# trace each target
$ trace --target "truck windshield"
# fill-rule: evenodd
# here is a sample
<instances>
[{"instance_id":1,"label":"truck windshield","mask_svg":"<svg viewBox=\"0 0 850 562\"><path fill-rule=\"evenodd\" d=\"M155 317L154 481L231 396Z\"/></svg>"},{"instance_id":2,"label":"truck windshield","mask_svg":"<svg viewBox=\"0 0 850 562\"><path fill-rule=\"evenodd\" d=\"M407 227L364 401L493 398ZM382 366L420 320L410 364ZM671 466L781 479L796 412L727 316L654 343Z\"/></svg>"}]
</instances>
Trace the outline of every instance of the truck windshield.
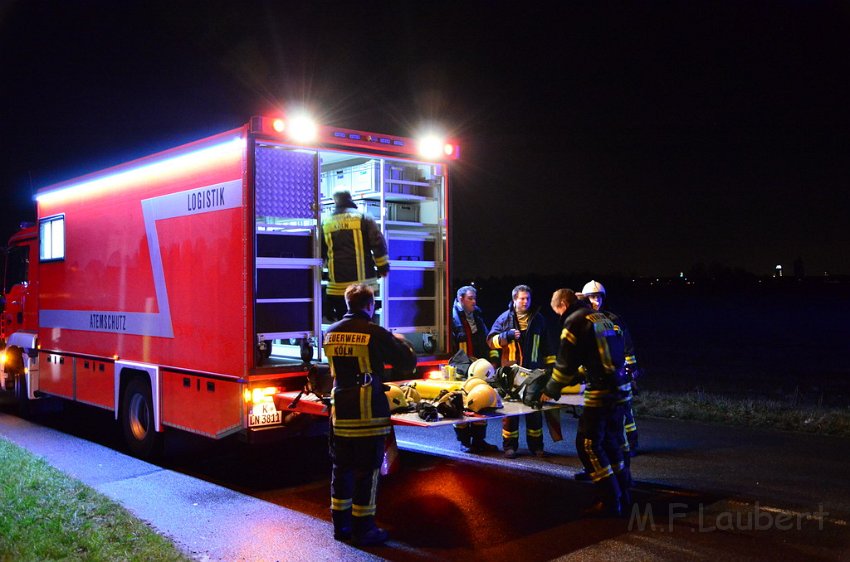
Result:
<instances>
[{"instance_id":1,"label":"truck windshield","mask_svg":"<svg viewBox=\"0 0 850 562\"><path fill-rule=\"evenodd\" d=\"M4 272L4 283L3 288L5 293L14 285L28 282L28 263L29 247L16 246L7 249Z\"/></svg>"}]
</instances>

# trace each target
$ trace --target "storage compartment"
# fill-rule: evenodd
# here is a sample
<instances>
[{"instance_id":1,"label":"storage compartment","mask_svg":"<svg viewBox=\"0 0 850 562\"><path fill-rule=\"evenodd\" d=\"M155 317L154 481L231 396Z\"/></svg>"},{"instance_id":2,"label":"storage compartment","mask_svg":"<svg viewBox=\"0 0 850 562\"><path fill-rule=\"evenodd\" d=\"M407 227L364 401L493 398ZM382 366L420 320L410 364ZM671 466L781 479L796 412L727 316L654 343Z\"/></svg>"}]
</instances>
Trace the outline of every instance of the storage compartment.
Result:
<instances>
[{"instance_id":1,"label":"storage compartment","mask_svg":"<svg viewBox=\"0 0 850 562\"><path fill-rule=\"evenodd\" d=\"M419 206L416 204L392 202L387 203L387 209L388 219L393 221L408 222L419 222Z\"/></svg>"},{"instance_id":2,"label":"storage compartment","mask_svg":"<svg viewBox=\"0 0 850 562\"><path fill-rule=\"evenodd\" d=\"M285 303L257 303L255 309L255 316L256 332L261 333L309 332L313 330L313 321L312 316L313 302L287 302Z\"/></svg>"},{"instance_id":3,"label":"storage compartment","mask_svg":"<svg viewBox=\"0 0 850 562\"><path fill-rule=\"evenodd\" d=\"M258 268L257 273L256 299L304 298L313 298L313 275L311 270L303 269L280 269Z\"/></svg>"},{"instance_id":4,"label":"storage compartment","mask_svg":"<svg viewBox=\"0 0 850 562\"><path fill-rule=\"evenodd\" d=\"M433 270L413 269L404 269L396 268L391 270L388 286L388 297L434 297L435 293L435 275Z\"/></svg>"},{"instance_id":5,"label":"storage compartment","mask_svg":"<svg viewBox=\"0 0 850 562\"><path fill-rule=\"evenodd\" d=\"M416 261L435 261L435 240L423 238L411 239L389 238L388 243L388 249L389 259L393 260Z\"/></svg>"},{"instance_id":6,"label":"storage compartment","mask_svg":"<svg viewBox=\"0 0 850 562\"><path fill-rule=\"evenodd\" d=\"M281 258L307 258L312 257L311 237L304 235L264 234L259 233L257 236L257 247L256 252L258 257Z\"/></svg>"},{"instance_id":7,"label":"storage compartment","mask_svg":"<svg viewBox=\"0 0 850 562\"><path fill-rule=\"evenodd\" d=\"M433 300L394 300L388 305L389 311L388 325L392 327L425 326L433 326L435 323L435 304Z\"/></svg>"},{"instance_id":8,"label":"storage compartment","mask_svg":"<svg viewBox=\"0 0 850 562\"><path fill-rule=\"evenodd\" d=\"M370 215L373 219L378 220L382 220L383 217L381 212L381 208L380 201L365 200L357 202L358 210L366 214Z\"/></svg>"}]
</instances>

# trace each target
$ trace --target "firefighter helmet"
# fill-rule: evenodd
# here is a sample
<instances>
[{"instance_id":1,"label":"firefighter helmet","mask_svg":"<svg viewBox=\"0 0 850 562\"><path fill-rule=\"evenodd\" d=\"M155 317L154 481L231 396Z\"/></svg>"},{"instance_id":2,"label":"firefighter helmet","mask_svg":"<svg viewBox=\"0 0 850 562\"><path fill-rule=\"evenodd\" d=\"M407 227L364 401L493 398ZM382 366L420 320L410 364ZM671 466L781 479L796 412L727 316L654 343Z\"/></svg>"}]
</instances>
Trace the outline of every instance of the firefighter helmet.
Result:
<instances>
[{"instance_id":1,"label":"firefighter helmet","mask_svg":"<svg viewBox=\"0 0 850 562\"><path fill-rule=\"evenodd\" d=\"M501 408L503 406L502 401L498 393L488 384L480 384L472 388L465 398L465 408L474 412L480 412L489 409Z\"/></svg>"},{"instance_id":2,"label":"firefighter helmet","mask_svg":"<svg viewBox=\"0 0 850 562\"><path fill-rule=\"evenodd\" d=\"M467 394L474 388L479 385L488 383L485 380L480 378L468 378L464 383L462 388L463 392Z\"/></svg>"},{"instance_id":3,"label":"firefighter helmet","mask_svg":"<svg viewBox=\"0 0 850 562\"><path fill-rule=\"evenodd\" d=\"M408 384L400 387L408 404L413 404L417 403L421 401L421 396L416 388L415 384Z\"/></svg>"},{"instance_id":4,"label":"firefighter helmet","mask_svg":"<svg viewBox=\"0 0 850 562\"><path fill-rule=\"evenodd\" d=\"M443 390L437 399L437 412L446 418L463 418L464 398L461 392L457 391L449 391Z\"/></svg>"},{"instance_id":5,"label":"firefighter helmet","mask_svg":"<svg viewBox=\"0 0 850 562\"><path fill-rule=\"evenodd\" d=\"M488 381L492 380L495 374L495 370L491 363L487 359L479 358L471 364L468 370L468 378L476 378Z\"/></svg>"},{"instance_id":6,"label":"firefighter helmet","mask_svg":"<svg viewBox=\"0 0 850 562\"><path fill-rule=\"evenodd\" d=\"M600 283L594 280L592 280L585 284L581 292L585 296L593 294L600 294L605 297L606 292L604 286Z\"/></svg>"},{"instance_id":7,"label":"firefighter helmet","mask_svg":"<svg viewBox=\"0 0 850 562\"><path fill-rule=\"evenodd\" d=\"M390 411L394 413L401 410L407 409L408 404L402 389L397 385L389 383L384 386L388 387L385 391L390 408Z\"/></svg>"}]
</instances>

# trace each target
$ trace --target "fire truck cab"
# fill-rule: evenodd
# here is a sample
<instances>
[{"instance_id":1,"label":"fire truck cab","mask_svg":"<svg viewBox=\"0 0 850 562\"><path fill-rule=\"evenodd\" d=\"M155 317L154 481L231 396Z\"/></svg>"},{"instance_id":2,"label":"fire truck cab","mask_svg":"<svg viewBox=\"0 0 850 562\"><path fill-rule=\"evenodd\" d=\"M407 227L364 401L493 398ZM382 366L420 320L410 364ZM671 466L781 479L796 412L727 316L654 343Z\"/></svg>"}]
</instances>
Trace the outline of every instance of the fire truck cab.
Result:
<instances>
[{"instance_id":1,"label":"fire truck cab","mask_svg":"<svg viewBox=\"0 0 850 562\"><path fill-rule=\"evenodd\" d=\"M15 393L22 410L41 397L57 397L113 411L132 452L143 457L157 452L165 429L177 429L215 438L238 434L249 440L308 432L312 416L277 410L272 396L304 387L310 368L325 364L320 342L329 320L323 316L323 285L327 283L319 234L322 221L331 211L333 193L348 189L359 208L376 219L388 243L390 274L379 281L377 323L408 338L424 364L432 364L449 351L449 166L460 154L454 141L430 141L317 125L281 116L255 117L242 127L38 190L37 224L25 226L9 240L5 260L4 309L0 318L0 389Z\"/></svg>"}]
</instances>

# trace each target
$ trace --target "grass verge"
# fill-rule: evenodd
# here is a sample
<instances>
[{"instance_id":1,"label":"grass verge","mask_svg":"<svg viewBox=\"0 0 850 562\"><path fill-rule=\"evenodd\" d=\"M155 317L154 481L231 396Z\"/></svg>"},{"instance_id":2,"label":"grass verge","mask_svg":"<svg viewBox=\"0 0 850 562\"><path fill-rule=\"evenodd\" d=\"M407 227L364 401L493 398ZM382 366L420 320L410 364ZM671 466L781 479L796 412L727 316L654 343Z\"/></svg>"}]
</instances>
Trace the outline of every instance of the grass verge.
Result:
<instances>
[{"instance_id":1,"label":"grass verge","mask_svg":"<svg viewBox=\"0 0 850 562\"><path fill-rule=\"evenodd\" d=\"M769 399L750 399L734 398L697 391L685 393L669 393L650 391L645 391L635 398L634 408L637 415L694 420L727 424L850 437L850 408L829 408L812 406L806 407Z\"/></svg>"},{"instance_id":2,"label":"grass verge","mask_svg":"<svg viewBox=\"0 0 850 562\"><path fill-rule=\"evenodd\" d=\"M170 542L157 534L125 509L89 487L65 475L37 457L4 439L0 439L0 560L160 560L175 561L192 560L184 555Z\"/></svg>"}]
</instances>

